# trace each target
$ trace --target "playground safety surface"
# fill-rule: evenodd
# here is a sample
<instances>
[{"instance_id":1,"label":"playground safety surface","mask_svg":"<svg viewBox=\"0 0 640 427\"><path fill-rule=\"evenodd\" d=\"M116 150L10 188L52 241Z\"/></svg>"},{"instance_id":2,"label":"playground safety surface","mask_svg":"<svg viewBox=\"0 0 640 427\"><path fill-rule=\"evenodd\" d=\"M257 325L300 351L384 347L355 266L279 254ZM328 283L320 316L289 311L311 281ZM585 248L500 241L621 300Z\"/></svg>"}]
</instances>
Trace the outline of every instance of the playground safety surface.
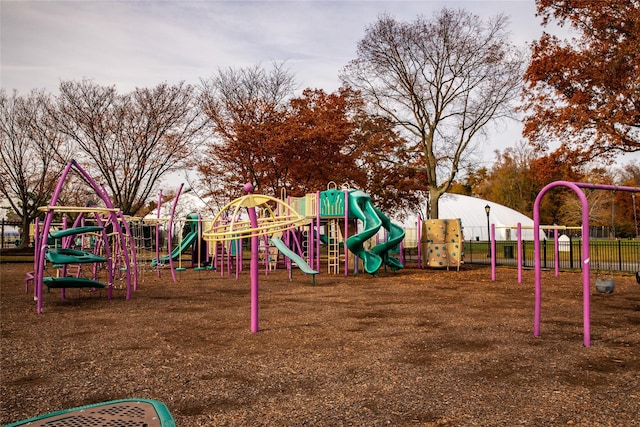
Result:
<instances>
[{"instance_id":1,"label":"playground safety surface","mask_svg":"<svg viewBox=\"0 0 640 427\"><path fill-rule=\"evenodd\" d=\"M582 289L581 274L544 272L541 337L533 337L534 272L525 270L523 283L518 285L516 269L499 269L496 283L490 281L490 269L465 266L459 271L407 269L374 277L319 274L313 287L310 278L295 270L291 283L285 270L260 275L260 333L250 334L249 271L241 273L239 281L212 271L185 271L174 284L168 271L163 271L161 280L152 272L143 273L140 289L126 302L123 290L116 290L112 301L106 299L106 290L68 290L64 302L56 289L45 295L43 315L37 315L32 292L25 294L23 281L30 264L1 264L0 269L1 337L0 424L8 423L62 409L123 398L149 398L164 402L179 426L361 426L395 425L446 426L567 426L640 426L640 287L632 276L615 276L615 292L610 295L591 293L591 348L582 345Z\"/></svg>"}]
</instances>

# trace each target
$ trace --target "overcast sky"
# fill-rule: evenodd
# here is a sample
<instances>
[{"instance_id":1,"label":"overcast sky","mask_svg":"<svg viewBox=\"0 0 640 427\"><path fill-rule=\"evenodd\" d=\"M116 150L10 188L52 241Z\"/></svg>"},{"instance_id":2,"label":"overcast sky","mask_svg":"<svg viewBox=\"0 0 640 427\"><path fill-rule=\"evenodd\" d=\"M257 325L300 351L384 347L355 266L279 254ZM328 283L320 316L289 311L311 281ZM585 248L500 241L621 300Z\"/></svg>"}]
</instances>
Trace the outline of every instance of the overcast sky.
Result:
<instances>
[{"instance_id":1,"label":"overcast sky","mask_svg":"<svg viewBox=\"0 0 640 427\"><path fill-rule=\"evenodd\" d=\"M443 7L464 8L484 18L503 13L509 16L514 43L523 46L539 37L542 31L533 0L474 0L460 1L444 0L402 1L75 1L2 1L0 2L1 66L0 86L5 90L25 93L33 89L44 89L55 94L60 81L88 78L100 84L116 86L119 91L126 92L138 87L152 87L161 82L175 83L183 80L194 84L214 74L218 68L240 67L286 61L286 68L293 72L301 88L312 87L331 92L339 88L338 71L355 57L356 44L364 37L365 28L375 22L379 15L387 13L399 20L410 21L421 15L428 17ZM493 147L502 149L520 139L520 125L512 123L496 131L485 157L493 161Z\"/></svg>"},{"instance_id":2,"label":"overcast sky","mask_svg":"<svg viewBox=\"0 0 640 427\"><path fill-rule=\"evenodd\" d=\"M429 16L441 7L464 8L485 18L502 12L510 17L514 42L523 45L537 38L542 30L536 17L533 0L487 1L166 1L1 1L1 84L4 89L25 92L37 87L55 91L60 80L92 79L101 84L116 85L119 90L127 91L136 87L150 87L164 81L197 83L200 78L211 76L219 67L251 65L285 61L303 87L318 87L330 92L338 88L338 71L354 57L357 44L364 35L365 28L374 23L380 14L387 12L399 20L413 20L419 15Z\"/></svg>"}]
</instances>

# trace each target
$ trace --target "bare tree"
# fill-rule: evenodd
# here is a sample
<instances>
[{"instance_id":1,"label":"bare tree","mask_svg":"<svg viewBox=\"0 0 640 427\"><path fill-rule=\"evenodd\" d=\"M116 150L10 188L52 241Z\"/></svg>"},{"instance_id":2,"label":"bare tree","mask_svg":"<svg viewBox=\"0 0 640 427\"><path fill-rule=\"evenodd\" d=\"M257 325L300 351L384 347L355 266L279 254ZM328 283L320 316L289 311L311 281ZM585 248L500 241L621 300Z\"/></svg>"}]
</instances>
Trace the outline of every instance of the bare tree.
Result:
<instances>
[{"instance_id":1,"label":"bare tree","mask_svg":"<svg viewBox=\"0 0 640 427\"><path fill-rule=\"evenodd\" d=\"M262 172L256 168L265 159L273 156L262 142L272 128L284 120L283 114L296 86L294 75L284 68L284 64L273 64L269 71L259 65L243 68L221 69L213 76L201 82L202 108L211 121L213 133L217 138L210 143L207 150L203 153L198 169L202 178L212 193L226 196L236 193L247 180L251 180L257 190L263 183L261 182Z\"/></svg>"},{"instance_id":2,"label":"bare tree","mask_svg":"<svg viewBox=\"0 0 640 427\"><path fill-rule=\"evenodd\" d=\"M80 82L67 81L61 83L57 109L52 112L60 128L76 145L80 159L89 161L85 168L107 187L115 204L126 214L134 214L143 207L162 177L172 172L185 168L189 163L192 154L201 141L205 119L197 105L194 87L182 83L171 85L164 83L152 88L138 88L127 94L118 94L114 86L101 86L85 80Z\"/></svg>"},{"instance_id":3,"label":"bare tree","mask_svg":"<svg viewBox=\"0 0 640 427\"><path fill-rule=\"evenodd\" d=\"M64 136L56 131L49 119L47 112L51 103L51 98L42 92L32 91L28 96L19 96L16 91L10 96L4 91L0 91L0 192L12 209L22 220L22 249L29 244L29 227L38 214L37 207L48 204L63 166L56 161L56 155L64 150L65 144Z\"/></svg>"},{"instance_id":4,"label":"bare tree","mask_svg":"<svg viewBox=\"0 0 640 427\"><path fill-rule=\"evenodd\" d=\"M366 30L365 36L358 44L357 57L342 70L341 79L345 84L361 91L379 114L396 123L407 143L397 147L399 160L409 154L410 160L404 165L415 168L424 188L429 191L431 203L427 209L427 217L438 218L438 199L450 187L465 159L465 155L490 122L513 115L512 101L518 96L523 73L524 55L509 42L507 28L508 19L500 14L485 23L478 17L462 10L456 11L444 8L428 20L420 16L411 23L399 22L388 16L383 16ZM398 162L391 157L382 160Z\"/></svg>"}]
</instances>

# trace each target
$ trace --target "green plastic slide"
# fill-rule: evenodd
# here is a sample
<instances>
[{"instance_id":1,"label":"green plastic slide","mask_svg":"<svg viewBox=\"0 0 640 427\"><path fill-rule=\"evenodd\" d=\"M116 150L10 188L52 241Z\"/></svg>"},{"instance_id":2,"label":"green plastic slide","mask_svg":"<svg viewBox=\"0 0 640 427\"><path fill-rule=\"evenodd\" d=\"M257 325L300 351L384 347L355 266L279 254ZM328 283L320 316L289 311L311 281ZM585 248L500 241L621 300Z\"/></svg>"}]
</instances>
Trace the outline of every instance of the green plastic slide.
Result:
<instances>
[{"instance_id":1,"label":"green plastic slide","mask_svg":"<svg viewBox=\"0 0 640 427\"><path fill-rule=\"evenodd\" d=\"M371 202L370 196L359 190L355 190L349 193L349 213L363 222L363 230L357 234L348 238L346 242L349 250L363 260L364 268L367 273L374 274L378 271L382 264L382 259L378 254L368 251L364 248L364 243L375 235L383 224Z\"/></svg>"},{"instance_id":2,"label":"green plastic slide","mask_svg":"<svg viewBox=\"0 0 640 427\"><path fill-rule=\"evenodd\" d=\"M363 222L363 230L357 234L347 239L347 246L349 250L363 260L365 272L369 274L375 274L382 267L383 262L390 266L393 271L403 267L399 260L389 255L388 252L397 246L403 239L405 234L401 227L392 223L386 215L372 205L370 196L360 190L354 190L349 193L349 213ZM371 251L367 251L364 247L364 243L376 235L381 227L383 227L389 231L387 240L375 246Z\"/></svg>"},{"instance_id":3,"label":"green plastic slide","mask_svg":"<svg viewBox=\"0 0 640 427\"><path fill-rule=\"evenodd\" d=\"M177 260L182 253L189 249L196 239L198 234L197 231L191 231L183 238L179 246L178 246L172 250L171 257L172 260ZM164 256L160 257L160 263L163 264L169 262L169 254ZM152 261L152 266L156 266L157 260L154 258Z\"/></svg>"},{"instance_id":4,"label":"green plastic slide","mask_svg":"<svg viewBox=\"0 0 640 427\"><path fill-rule=\"evenodd\" d=\"M297 254L287 247L285 243L279 238L274 237L269 240L282 254L289 258L295 263L296 263L299 269L305 273L313 275L318 274L318 272L314 270Z\"/></svg>"},{"instance_id":5,"label":"green plastic slide","mask_svg":"<svg viewBox=\"0 0 640 427\"><path fill-rule=\"evenodd\" d=\"M398 225L392 223L386 215L376 208L375 209L382 222L382 225L388 232L387 240L378 244L372 248L372 252L382 257L386 265L388 265L393 271L404 268L400 260L390 255L389 252L397 247L405 237L405 231Z\"/></svg>"}]
</instances>

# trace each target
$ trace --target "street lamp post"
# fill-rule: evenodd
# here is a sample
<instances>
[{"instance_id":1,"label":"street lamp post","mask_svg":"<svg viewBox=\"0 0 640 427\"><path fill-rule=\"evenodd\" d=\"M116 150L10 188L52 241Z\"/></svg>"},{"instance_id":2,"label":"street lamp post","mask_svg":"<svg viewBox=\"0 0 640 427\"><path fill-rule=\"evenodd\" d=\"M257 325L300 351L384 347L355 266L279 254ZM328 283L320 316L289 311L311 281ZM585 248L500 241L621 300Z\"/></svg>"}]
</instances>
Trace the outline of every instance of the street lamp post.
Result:
<instances>
[{"instance_id":1,"label":"street lamp post","mask_svg":"<svg viewBox=\"0 0 640 427\"><path fill-rule=\"evenodd\" d=\"M487 238L488 244L488 248L487 257L490 258L491 256L491 241L490 220L490 213L491 207L487 204L484 209L485 209L487 219L487 223L488 239Z\"/></svg>"}]
</instances>

